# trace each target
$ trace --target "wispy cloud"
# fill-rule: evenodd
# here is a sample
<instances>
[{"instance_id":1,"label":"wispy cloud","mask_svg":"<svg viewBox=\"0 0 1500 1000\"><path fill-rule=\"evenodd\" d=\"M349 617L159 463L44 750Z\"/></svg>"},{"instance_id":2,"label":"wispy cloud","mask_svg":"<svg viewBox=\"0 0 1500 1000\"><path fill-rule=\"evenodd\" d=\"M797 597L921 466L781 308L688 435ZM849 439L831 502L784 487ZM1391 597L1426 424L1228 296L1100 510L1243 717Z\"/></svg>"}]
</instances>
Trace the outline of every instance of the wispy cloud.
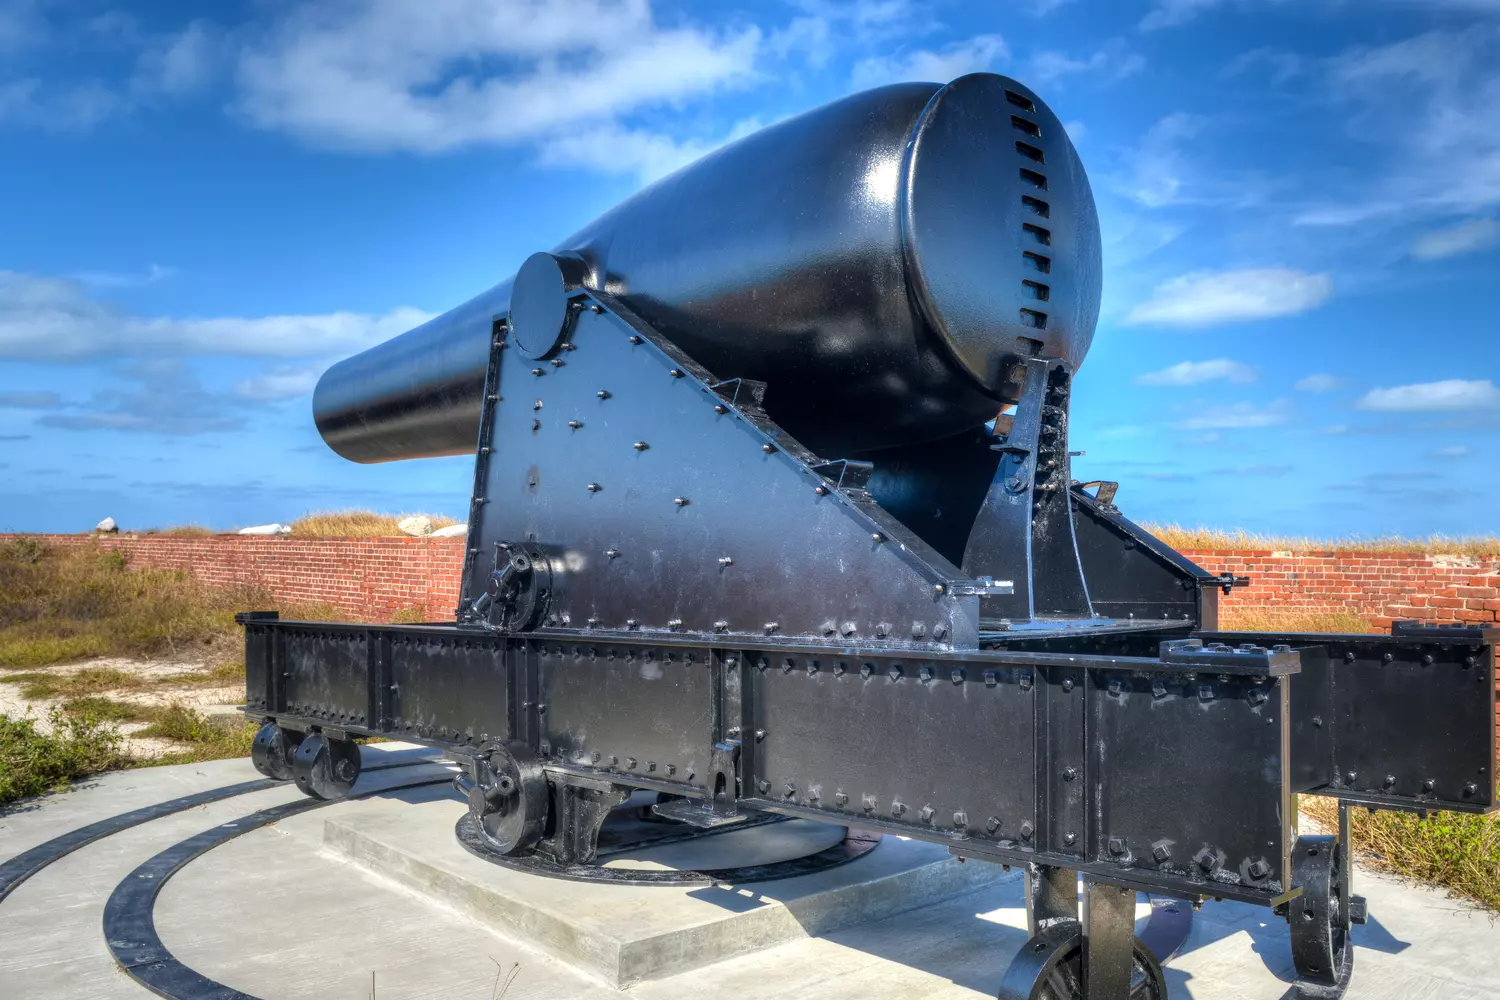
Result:
<instances>
[{"instance_id":1,"label":"wispy cloud","mask_svg":"<svg viewBox=\"0 0 1500 1000\"><path fill-rule=\"evenodd\" d=\"M214 355L281 357L311 357L363 349L428 320L431 314L405 306L380 315L345 312L311 315L185 318L131 316L89 296L79 282L0 271L0 358L67 361L135 356Z\"/></svg>"},{"instance_id":2,"label":"wispy cloud","mask_svg":"<svg viewBox=\"0 0 1500 1000\"><path fill-rule=\"evenodd\" d=\"M1115 39L1085 56L1072 56L1062 51L1048 50L1037 53L1027 61L1026 78L1034 86L1044 86L1056 83L1069 76L1085 76L1107 81L1117 81L1138 73L1145 68L1145 58L1131 49L1121 40Z\"/></svg>"},{"instance_id":3,"label":"wispy cloud","mask_svg":"<svg viewBox=\"0 0 1500 1000\"><path fill-rule=\"evenodd\" d=\"M982 34L936 49L913 49L886 56L863 59L855 64L851 76L851 88L858 90L895 82L914 81L945 82L968 73L992 70L1009 59L1010 51L1003 37L997 34Z\"/></svg>"},{"instance_id":4,"label":"wispy cloud","mask_svg":"<svg viewBox=\"0 0 1500 1000\"><path fill-rule=\"evenodd\" d=\"M1471 454L1471 449L1466 445L1449 445L1437 449L1431 453L1434 457L1451 459L1466 457Z\"/></svg>"},{"instance_id":5,"label":"wispy cloud","mask_svg":"<svg viewBox=\"0 0 1500 1000\"><path fill-rule=\"evenodd\" d=\"M1247 402L1202 408L1193 415L1177 422L1173 426L1179 430L1221 430L1262 428L1285 424L1290 418L1290 405L1284 400L1277 400L1262 406Z\"/></svg>"},{"instance_id":6,"label":"wispy cloud","mask_svg":"<svg viewBox=\"0 0 1500 1000\"><path fill-rule=\"evenodd\" d=\"M1413 257L1424 260L1436 260L1490 248L1500 242L1500 222L1490 218L1479 218L1424 234L1415 241L1412 248Z\"/></svg>"},{"instance_id":7,"label":"wispy cloud","mask_svg":"<svg viewBox=\"0 0 1500 1000\"><path fill-rule=\"evenodd\" d=\"M1125 319L1128 324L1190 327L1289 316L1320 307L1331 294L1332 282L1328 274L1311 274L1287 268L1260 268L1195 272L1172 279L1158 286L1150 299L1134 307Z\"/></svg>"},{"instance_id":8,"label":"wispy cloud","mask_svg":"<svg viewBox=\"0 0 1500 1000\"><path fill-rule=\"evenodd\" d=\"M764 123L757 119L747 119L737 123L718 140L690 139L680 141L666 134L639 129L631 129L612 123L589 129L577 130L541 141L538 161L548 166L580 166L603 173L632 173L643 183L649 183L682 167L720 146L758 130Z\"/></svg>"},{"instance_id":9,"label":"wispy cloud","mask_svg":"<svg viewBox=\"0 0 1500 1000\"><path fill-rule=\"evenodd\" d=\"M1301 392L1322 393L1335 390L1346 384L1345 380L1329 374L1321 373L1314 373L1299 380L1294 384L1294 389Z\"/></svg>"},{"instance_id":10,"label":"wispy cloud","mask_svg":"<svg viewBox=\"0 0 1500 1000\"><path fill-rule=\"evenodd\" d=\"M1237 383L1246 383L1255 381L1258 375L1258 368L1225 358L1203 361L1185 361L1154 372L1144 374L1136 378L1136 382L1141 385L1178 387L1195 385L1217 380L1225 380Z\"/></svg>"},{"instance_id":11,"label":"wispy cloud","mask_svg":"<svg viewBox=\"0 0 1500 1000\"><path fill-rule=\"evenodd\" d=\"M440 18L422 4L327 0L293 7L274 28L244 51L238 63L239 109L256 126L291 133L314 145L369 150L412 150L430 154L474 145L515 143L543 138L585 123L605 123L646 107L668 104L751 81L764 38L756 26L708 29L677 18L671 27L658 25L647 2L613 3L602 0L546 0L498 7L488 0L448 0Z\"/></svg>"},{"instance_id":12,"label":"wispy cloud","mask_svg":"<svg viewBox=\"0 0 1500 1000\"><path fill-rule=\"evenodd\" d=\"M294 367L277 366L257 376L237 382L235 386L235 395L244 399L259 401L277 401L311 394L321 374L327 368L325 364Z\"/></svg>"},{"instance_id":13,"label":"wispy cloud","mask_svg":"<svg viewBox=\"0 0 1500 1000\"><path fill-rule=\"evenodd\" d=\"M1500 408L1500 391L1491 380L1449 380L1373 389L1364 395L1356 405L1363 410L1390 412L1413 412L1454 411Z\"/></svg>"}]
</instances>

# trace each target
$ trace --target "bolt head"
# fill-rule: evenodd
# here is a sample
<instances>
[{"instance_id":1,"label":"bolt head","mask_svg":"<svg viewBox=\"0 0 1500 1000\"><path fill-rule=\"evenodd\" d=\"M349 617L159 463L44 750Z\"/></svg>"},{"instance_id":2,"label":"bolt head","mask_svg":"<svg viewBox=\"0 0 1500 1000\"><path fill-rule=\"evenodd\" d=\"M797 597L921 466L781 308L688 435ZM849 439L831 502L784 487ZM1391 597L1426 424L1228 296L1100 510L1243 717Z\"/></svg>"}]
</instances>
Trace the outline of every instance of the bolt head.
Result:
<instances>
[{"instance_id":1,"label":"bolt head","mask_svg":"<svg viewBox=\"0 0 1500 1000\"><path fill-rule=\"evenodd\" d=\"M840 631L843 636L848 637L854 635L857 629L855 623L851 621L844 621L841 626Z\"/></svg>"},{"instance_id":2,"label":"bolt head","mask_svg":"<svg viewBox=\"0 0 1500 1000\"><path fill-rule=\"evenodd\" d=\"M919 812L919 817L923 823L930 823L935 815L935 810L929 805L924 805Z\"/></svg>"},{"instance_id":3,"label":"bolt head","mask_svg":"<svg viewBox=\"0 0 1500 1000\"><path fill-rule=\"evenodd\" d=\"M782 791L785 798L791 798L795 795L796 789L794 784L790 782L786 782L783 787Z\"/></svg>"},{"instance_id":4,"label":"bolt head","mask_svg":"<svg viewBox=\"0 0 1500 1000\"><path fill-rule=\"evenodd\" d=\"M1164 844L1158 844L1153 847L1152 856L1159 864L1168 861L1171 855L1170 849Z\"/></svg>"},{"instance_id":5,"label":"bolt head","mask_svg":"<svg viewBox=\"0 0 1500 1000\"><path fill-rule=\"evenodd\" d=\"M955 828L960 829L967 827L968 821L966 813L962 811L956 811L953 815L953 824Z\"/></svg>"},{"instance_id":6,"label":"bolt head","mask_svg":"<svg viewBox=\"0 0 1500 1000\"><path fill-rule=\"evenodd\" d=\"M1270 873L1270 866L1266 861L1257 859L1248 866L1248 873L1250 877L1257 880L1266 878Z\"/></svg>"},{"instance_id":7,"label":"bolt head","mask_svg":"<svg viewBox=\"0 0 1500 1000\"><path fill-rule=\"evenodd\" d=\"M1126 843L1123 838L1115 837L1111 837L1108 841L1108 850L1111 855L1119 856L1126 853Z\"/></svg>"},{"instance_id":8,"label":"bolt head","mask_svg":"<svg viewBox=\"0 0 1500 1000\"><path fill-rule=\"evenodd\" d=\"M764 794L768 792L770 788L770 782L766 779L760 779L757 783L757 787L760 793Z\"/></svg>"},{"instance_id":9,"label":"bolt head","mask_svg":"<svg viewBox=\"0 0 1500 1000\"><path fill-rule=\"evenodd\" d=\"M1034 834L1034 827L1032 823L1028 821L1024 821L1020 828L1020 833L1021 839L1027 841L1031 840Z\"/></svg>"},{"instance_id":10,"label":"bolt head","mask_svg":"<svg viewBox=\"0 0 1500 1000\"><path fill-rule=\"evenodd\" d=\"M837 806L841 807L847 804L849 800L849 796L840 790L835 793L834 799Z\"/></svg>"},{"instance_id":11,"label":"bolt head","mask_svg":"<svg viewBox=\"0 0 1500 1000\"><path fill-rule=\"evenodd\" d=\"M999 818L991 816L986 819L985 827L988 833L993 834L999 829L1001 822Z\"/></svg>"}]
</instances>

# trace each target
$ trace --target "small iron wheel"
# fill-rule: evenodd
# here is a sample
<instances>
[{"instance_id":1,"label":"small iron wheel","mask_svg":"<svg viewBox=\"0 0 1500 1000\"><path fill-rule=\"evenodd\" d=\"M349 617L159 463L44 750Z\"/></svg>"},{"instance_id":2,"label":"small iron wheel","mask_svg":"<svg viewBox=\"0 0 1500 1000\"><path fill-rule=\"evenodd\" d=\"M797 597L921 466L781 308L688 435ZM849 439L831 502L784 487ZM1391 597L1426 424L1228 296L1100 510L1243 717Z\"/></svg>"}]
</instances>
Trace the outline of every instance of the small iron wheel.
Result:
<instances>
[{"instance_id":1,"label":"small iron wheel","mask_svg":"<svg viewBox=\"0 0 1500 1000\"><path fill-rule=\"evenodd\" d=\"M254 767L266 777L282 781L291 780L293 776L292 759L304 735L300 732L283 729L274 722L266 722L257 732L252 744L251 757Z\"/></svg>"},{"instance_id":2,"label":"small iron wheel","mask_svg":"<svg viewBox=\"0 0 1500 1000\"><path fill-rule=\"evenodd\" d=\"M469 812L478 825L486 841L503 855L513 855L529 850L539 841L545 830L550 798L545 773L540 763L527 745L518 741L504 741L493 745L488 754L476 758L474 781L468 789Z\"/></svg>"},{"instance_id":3,"label":"small iron wheel","mask_svg":"<svg viewBox=\"0 0 1500 1000\"><path fill-rule=\"evenodd\" d=\"M328 739L320 734L310 734L300 742L292 758L292 775L299 789L311 797L326 800L339 798L347 794L353 786L361 770L359 746L351 740Z\"/></svg>"},{"instance_id":4,"label":"small iron wheel","mask_svg":"<svg viewBox=\"0 0 1500 1000\"><path fill-rule=\"evenodd\" d=\"M1074 920L1062 920L1047 927L1032 937L1017 955L1007 970L998 995L999 1000L1081 1000L1084 996L1083 971L1083 935L1081 925ZM1149 949L1138 937L1133 942L1133 966L1128 1000L1167 1000L1168 991L1161 965Z\"/></svg>"},{"instance_id":5,"label":"small iron wheel","mask_svg":"<svg viewBox=\"0 0 1500 1000\"><path fill-rule=\"evenodd\" d=\"M1346 967L1352 959L1352 946L1348 932L1348 887L1343 885L1342 846L1334 835L1309 835L1296 838L1292 861L1292 885L1302 887L1303 893L1289 903L1287 912L1294 965L1301 981L1333 986L1347 975Z\"/></svg>"}]
</instances>

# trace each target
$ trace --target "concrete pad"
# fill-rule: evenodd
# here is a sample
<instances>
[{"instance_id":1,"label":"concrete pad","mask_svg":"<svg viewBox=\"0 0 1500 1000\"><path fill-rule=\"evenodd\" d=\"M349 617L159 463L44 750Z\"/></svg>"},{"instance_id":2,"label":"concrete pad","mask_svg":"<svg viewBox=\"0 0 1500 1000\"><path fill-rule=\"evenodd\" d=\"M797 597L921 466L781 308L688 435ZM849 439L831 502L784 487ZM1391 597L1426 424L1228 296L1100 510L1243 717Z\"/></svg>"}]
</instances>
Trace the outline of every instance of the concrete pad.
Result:
<instances>
[{"instance_id":1,"label":"concrete pad","mask_svg":"<svg viewBox=\"0 0 1500 1000\"><path fill-rule=\"evenodd\" d=\"M471 855L456 842L452 829L467 807L455 794L424 789L349 804L324 822L324 845L377 875L389 879L504 934L518 936L530 944L618 987L676 974L777 945L936 903L1008 877L999 866L973 861L960 863L939 846L887 836L873 852L839 867L801 877L756 884L692 888L601 885L560 880L507 869ZM841 829L801 820L721 834L696 844L671 845L636 852L628 862L615 858L611 864L671 868L699 866L712 856L791 857L815 851L842 837Z\"/></svg>"}]
</instances>

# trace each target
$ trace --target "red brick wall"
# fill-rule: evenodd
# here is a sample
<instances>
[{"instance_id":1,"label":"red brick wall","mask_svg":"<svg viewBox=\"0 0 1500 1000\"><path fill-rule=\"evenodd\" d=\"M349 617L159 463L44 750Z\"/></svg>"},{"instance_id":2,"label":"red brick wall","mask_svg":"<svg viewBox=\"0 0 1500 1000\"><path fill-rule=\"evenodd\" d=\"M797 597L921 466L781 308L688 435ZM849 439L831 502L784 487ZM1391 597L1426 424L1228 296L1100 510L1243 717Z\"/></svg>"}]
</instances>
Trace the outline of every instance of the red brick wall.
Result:
<instances>
[{"instance_id":1,"label":"red brick wall","mask_svg":"<svg viewBox=\"0 0 1500 1000\"><path fill-rule=\"evenodd\" d=\"M102 536L52 535L39 537L48 544L93 545L122 551L130 565L183 570L212 585L249 585L263 588L280 600L307 604L324 603L334 606L339 616L362 621L386 621L399 612L422 616L431 621L452 620L458 600L465 539L457 538L382 537L378 538L316 538L289 536Z\"/></svg>"},{"instance_id":2,"label":"red brick wall","mask_svg":"<svg viewBox=\"0 0 1500 1000\"><path fill-rule=\"evenodd\" d=\"M1368 618L1374 626L1388 629L1392 617L1452 620L1495 621L1500 593L1451 595L1458 588L1489 588L1496 585L1491 578L1500 573L1500 555L1473 557L1422 553L1342 552L1307 552L1183 550L1183 554L1210 572L1250 577L1250 586L1235 589L1222 606L1277 609L1344 610Z\"/></svg>"},{"instance_id":3,"label":"red brick wall","mask_svg":"<svg viewBox=\"0 0 1500 1000\"><path fill-rule=\"evenodd\" d=\"M185 570L212 584L247 584L263 587L282 600L333 605L341 615L360 620L384 620L398 612L421 608L430 621L451 618L458 599L464 540L398 537L368 539L234 536L108 536L43 535L52 544L93 544L122 550L132 564ZM1227 551L1189 550L1183 553L1211 572L1251 577L1250 587L1234 589L1225 606L1347 611L1366 617L1377 627L1388 627L1391 616L1492 622L1500 611L1500 555L1475 558L1411 553Z\"/></svg>"}]
</instances>

